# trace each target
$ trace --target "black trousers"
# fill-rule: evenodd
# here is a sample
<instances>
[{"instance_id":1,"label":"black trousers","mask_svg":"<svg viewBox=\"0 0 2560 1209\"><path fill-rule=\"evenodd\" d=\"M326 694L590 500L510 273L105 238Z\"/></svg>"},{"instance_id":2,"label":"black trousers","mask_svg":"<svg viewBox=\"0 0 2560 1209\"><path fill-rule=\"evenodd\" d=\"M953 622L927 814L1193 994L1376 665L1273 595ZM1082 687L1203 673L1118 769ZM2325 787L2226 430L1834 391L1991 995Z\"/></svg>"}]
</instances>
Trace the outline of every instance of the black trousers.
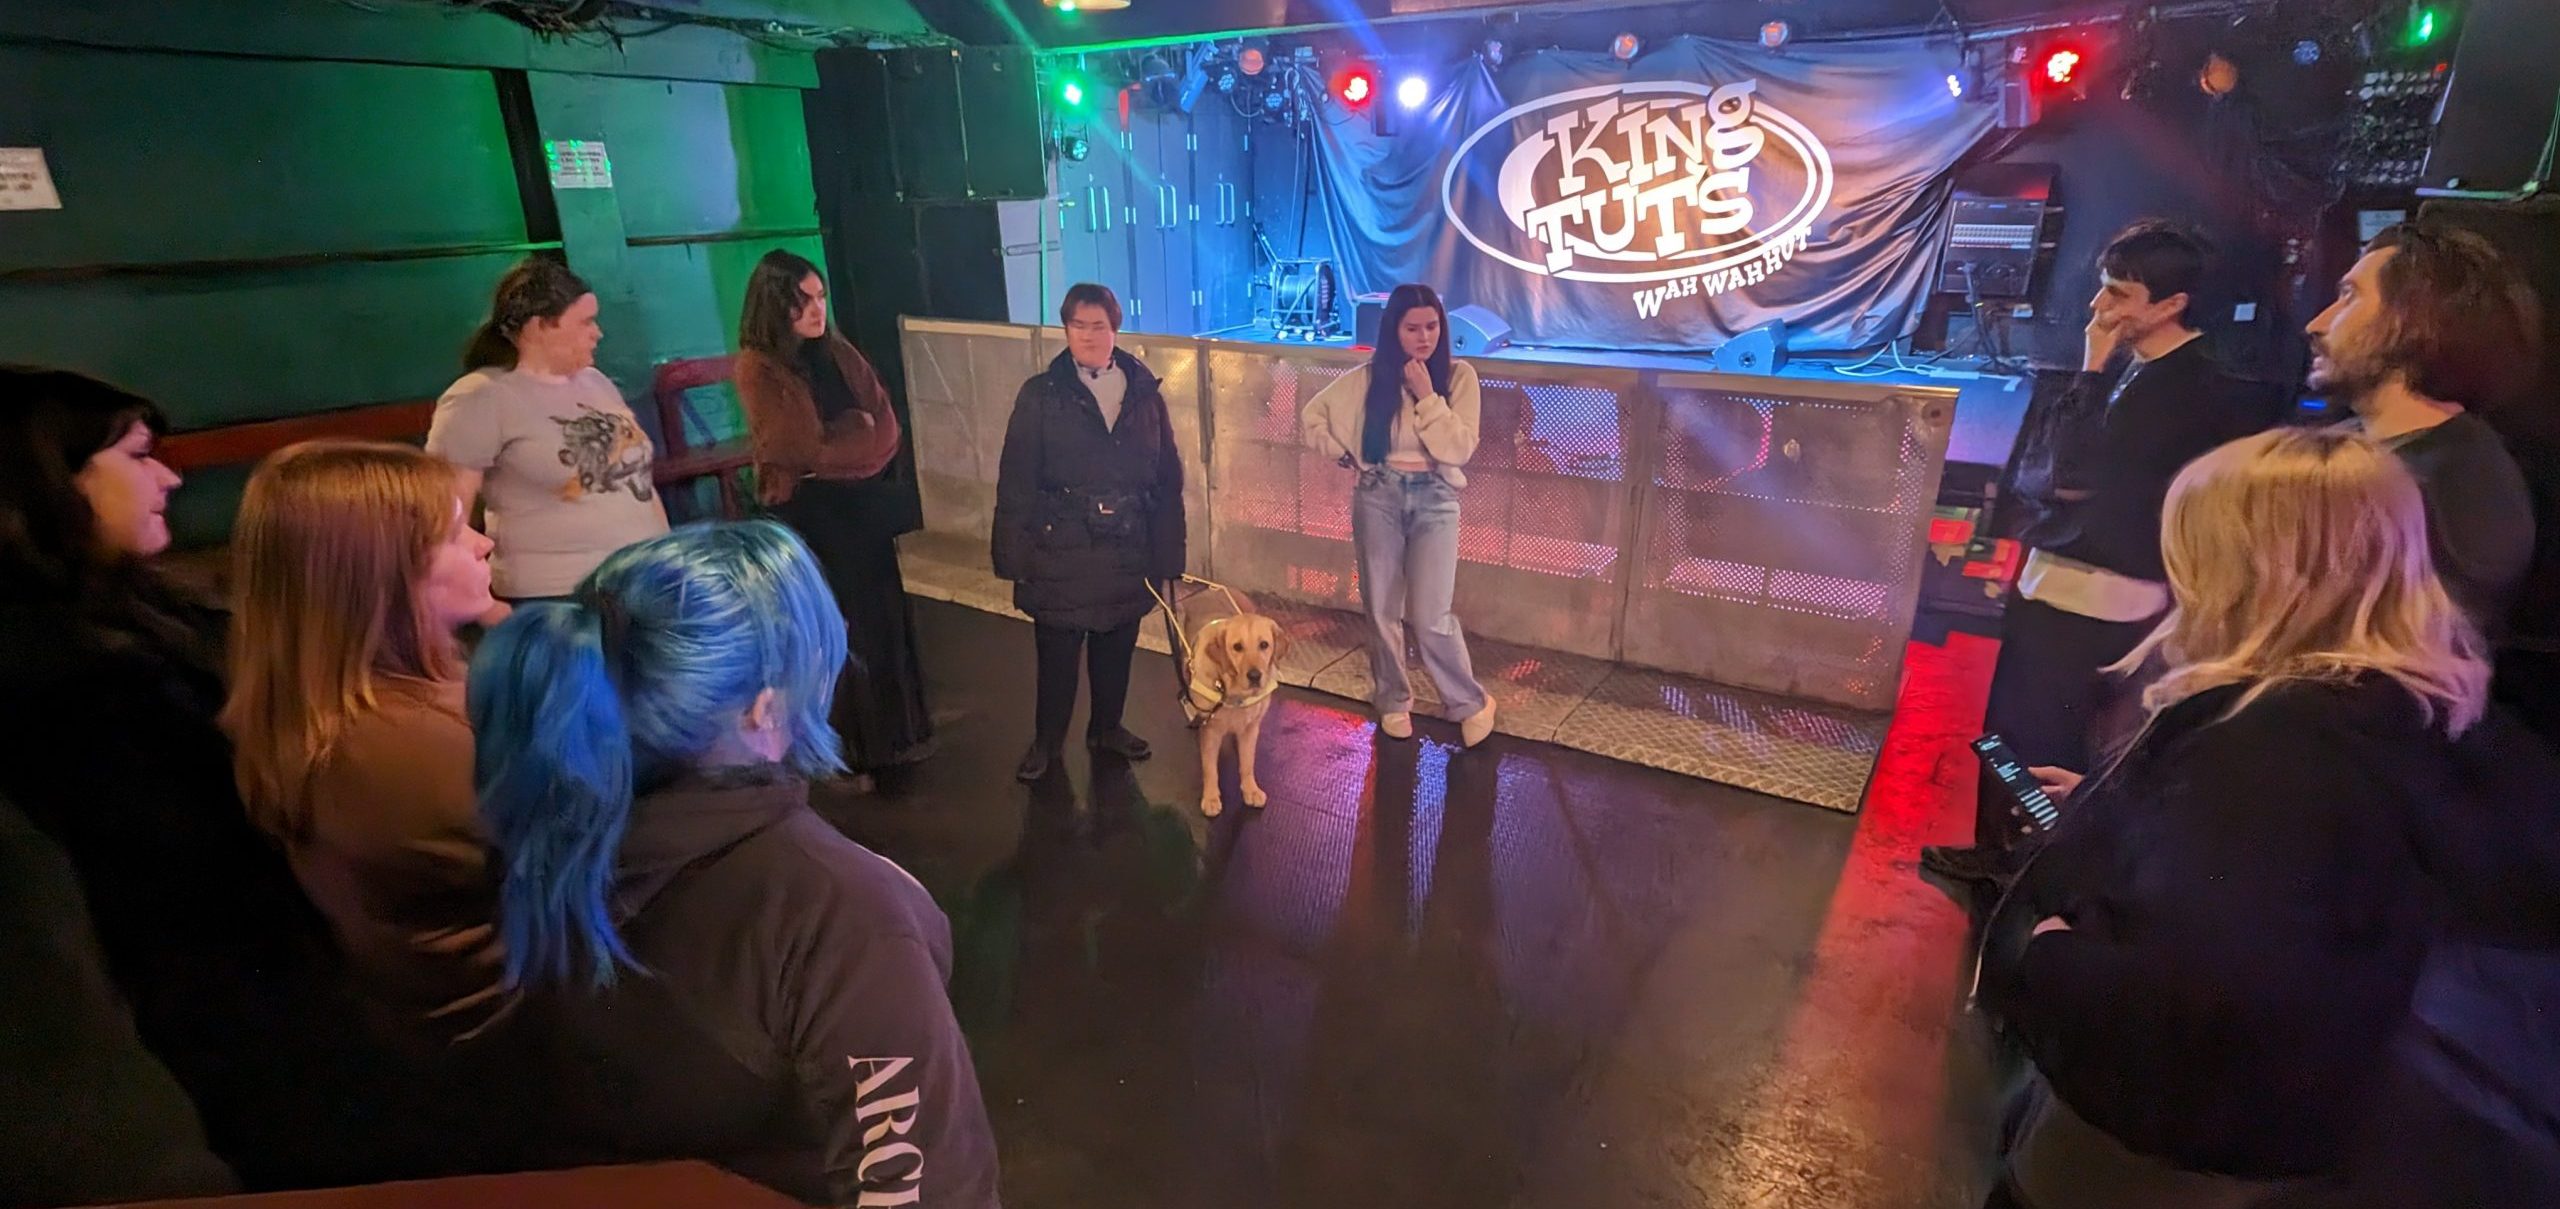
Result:
<instances>
[{"instance_id":1,"label":"black trousers","mask_svg":"<svg viewBox=\"0 0 2560 1209\"><path fill-rule=\"evenodd\" d=\"M902 582L895 533L881 523L879 495L870 484L809 480L775 514L803 537L820 566L848 626L848 663L839 681L831 721L840 735L847 764L855 770L877 770L912 761L934 735L914 629L913 607Z\"/></svg>"},{"instance_id":2,"label":"black trousers","mask_svg":"<svg viewBox=\"0 0 2560 1209\"><path fill-rule=\"evenodd\" d=\"M2107 622L2078 615L2012 594L2004 612L2001 649L1995 667L1986 714L1986 731L2002 735L2029 766L2052 766L2089 773L2105 746L2099 734L2111 711L2123 701L2130 687L2100 670L2125 658L2155 626L2150 622ZM2018 824L2011 816L2011 801L1987 773L1980 778L1975 843L2005 849L2017 838Z\"/></svg>"},{"instance_id":3,"label":"black trousers","mask_svg":"<svg viewBox=\"0 0 2560 1209\"><path fill-rule=\"evenodd\" d=\"M1142 617L1108 631L1089 631L1034 624L1037 654L1036 743L1053 754L1062 748L1073 711L1078 685L1078 654L1081 649L1092 684L1088 736L1105 736L1121 728Z\"/></svg>"}]
</instances>

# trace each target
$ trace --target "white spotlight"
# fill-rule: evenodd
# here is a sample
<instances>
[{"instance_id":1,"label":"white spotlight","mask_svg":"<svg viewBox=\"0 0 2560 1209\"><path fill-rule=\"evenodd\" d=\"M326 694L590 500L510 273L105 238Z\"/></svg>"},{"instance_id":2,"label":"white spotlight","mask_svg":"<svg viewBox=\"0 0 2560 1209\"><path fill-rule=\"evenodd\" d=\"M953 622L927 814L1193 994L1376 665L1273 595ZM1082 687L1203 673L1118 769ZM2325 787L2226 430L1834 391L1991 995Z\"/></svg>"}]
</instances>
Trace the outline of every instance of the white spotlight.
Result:
<instances>
[{"instance_id":1,"label":"white spotlight","mask_svg":"<svg viewBox=\"0 0 2560 1209\"><path fill-rule=\"evenodd\" d=\"M1397 87L1397 98L1401 106L1407 109L1418 109L1427 102L1429 95L1429 84L1422 76L1407 76L1401 80Z\"/></svg>"},{"instance_id":2,"label":"white spotlight","mask_svg":"<svg viewBox=\"0 0 2560 1209\"><path fill-rule=\"evenodd\" d=\"M1945 78L1946 86L1952 98L1961 99L1964 94L1964 85L1960 75L1950 72Z\"/></svg>"}]
</instances>

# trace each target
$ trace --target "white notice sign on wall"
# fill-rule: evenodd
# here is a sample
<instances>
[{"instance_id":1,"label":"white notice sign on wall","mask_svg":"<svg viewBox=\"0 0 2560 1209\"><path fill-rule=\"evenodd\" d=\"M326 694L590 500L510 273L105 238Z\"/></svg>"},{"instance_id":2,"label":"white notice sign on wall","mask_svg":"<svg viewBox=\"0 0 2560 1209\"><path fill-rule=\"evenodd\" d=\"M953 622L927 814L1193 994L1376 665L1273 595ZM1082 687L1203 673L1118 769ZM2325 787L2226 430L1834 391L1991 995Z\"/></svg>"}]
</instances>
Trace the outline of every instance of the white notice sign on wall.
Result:
<instances>
[{"instance_id":1,"label":"white notice sign on wall","mask_svg":"<svg viewBox=\"0 0 2560 1209\"><path fill-rule=\"evenodd\" d=\"M545 143L550 178L554 189L609 189L613 185L611 167L605 144L601 141L553 140Z\"/></svg>"},{"instance_id":2,"label":"white notice sign on wall","mask_svg":"<svg viewBox=\"0 0 2560 1209\"><path fill-rule=\"evenodd\" d=\"M57 210L63 207L49 172L42 149L0 147L0 211Z\"/></svg>"}]
</instances>

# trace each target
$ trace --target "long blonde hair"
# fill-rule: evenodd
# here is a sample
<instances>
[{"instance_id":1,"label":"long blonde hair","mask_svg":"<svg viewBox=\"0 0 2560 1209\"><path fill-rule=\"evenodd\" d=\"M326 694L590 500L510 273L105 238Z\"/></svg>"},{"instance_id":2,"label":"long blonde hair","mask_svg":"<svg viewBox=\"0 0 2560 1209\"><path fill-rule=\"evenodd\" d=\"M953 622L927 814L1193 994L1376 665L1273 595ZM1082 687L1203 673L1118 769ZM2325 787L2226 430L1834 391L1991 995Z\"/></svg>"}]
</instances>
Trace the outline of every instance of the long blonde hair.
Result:
<instances>
[{"instance_id":1,"label":"long blonde hair","mask_svg":"<svg viewBox=\"0 0 2560 1209\"><path fill-rule=\"evenodd\" d=\"M2153 712L2213 687L2247 684L2235 712L2272 688L2294 681L2344 682L2369 673L2387 676L2405 688L2451 734L2460 734L2482 716L2490 678L2480 639L2438 580L2429 552L2424 505L2415 481L2395 455L2350 430L2271 431L2222 446L2185 467L2171 487L2164 519L2163 552L2175 604L2164 623L2116 669L2130 671L2157 653L2169 670L2144 695Z\"/></svg>"},{"instance_id":2,"label":"long blonde hair","mask_svg":"<svg viewBox=\"0 0 2560 1209\"><path fill-rule=\"evenodd\" d=\"M301 838L311 824L305 789L310 770L329 756L354 720L375 706L378 676L446 679L459 674L459 654L452 636L433 624L421 604L420 586L433 552L457 523L457 483L450 465L414 447L324 439L288 447L261 463L249 480L234 531L229 698L220 720L234 743L236 778L253 822L280 838Z\"/></svg>"}]
</instances>

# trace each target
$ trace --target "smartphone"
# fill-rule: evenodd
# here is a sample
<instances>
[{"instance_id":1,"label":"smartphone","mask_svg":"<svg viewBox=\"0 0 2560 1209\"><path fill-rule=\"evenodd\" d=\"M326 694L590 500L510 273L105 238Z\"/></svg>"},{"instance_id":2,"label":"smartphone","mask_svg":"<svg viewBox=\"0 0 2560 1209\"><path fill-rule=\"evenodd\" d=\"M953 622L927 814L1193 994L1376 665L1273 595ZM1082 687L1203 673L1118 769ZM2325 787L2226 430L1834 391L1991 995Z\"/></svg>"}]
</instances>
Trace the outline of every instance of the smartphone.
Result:
<instances>
[{"instance_id":1,"label":"smartphone","mask_svg":"<svg viewBox=\"0 0 2560 1209\"><path fill-rule=\"evenodd\" d=\"M1972 745L1987 774L1996 780L2012 800L2019 814L2038 832L2050 830L2058 820L2057 806L2002 737L1996 734L1987 734L1973 741Z\"/></svg>"}]
</instances>

